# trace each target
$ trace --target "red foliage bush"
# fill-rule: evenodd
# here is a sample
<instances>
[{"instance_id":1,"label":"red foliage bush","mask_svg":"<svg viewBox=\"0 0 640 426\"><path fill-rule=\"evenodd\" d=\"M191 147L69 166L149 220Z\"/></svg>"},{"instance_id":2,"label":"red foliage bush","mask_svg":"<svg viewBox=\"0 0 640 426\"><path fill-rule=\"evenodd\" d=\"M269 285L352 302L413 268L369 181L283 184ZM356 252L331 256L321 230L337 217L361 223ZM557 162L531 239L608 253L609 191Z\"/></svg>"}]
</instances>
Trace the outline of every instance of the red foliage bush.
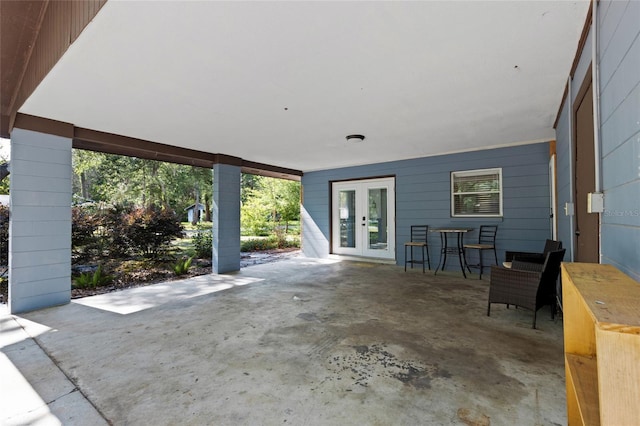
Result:
<instances>
[{"instance_id":1,"label":"red foliage bush","mask_svg":"<svg viewBox=\"0 0 640 426\"><path fill-rule=\"evenodd\" d=\"M171 242L176 238L181 237L183 232L179 217L173 210L154 206L140 208L129 206L119 205L93 213L81 207L73 207L72 244L75 252L87 253L97 248L95 255L101 256L106 253L111 257L121 257L131 255L140 255L151 258L156 257L169 247Z\"/></svg>"}]
</instances>

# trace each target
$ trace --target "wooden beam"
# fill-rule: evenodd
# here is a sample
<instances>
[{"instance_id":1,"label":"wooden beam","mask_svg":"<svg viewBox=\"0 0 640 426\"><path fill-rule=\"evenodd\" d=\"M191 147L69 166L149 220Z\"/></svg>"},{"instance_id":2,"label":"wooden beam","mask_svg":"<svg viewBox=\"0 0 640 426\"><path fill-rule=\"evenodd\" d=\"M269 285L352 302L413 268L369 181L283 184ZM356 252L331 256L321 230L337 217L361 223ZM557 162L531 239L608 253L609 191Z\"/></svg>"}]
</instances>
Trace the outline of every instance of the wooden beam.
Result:
<instances>
[{"instance_id":1,"label":"wooden beam","mask_svg":"<svg viewBox=\"0 0 640 426\"><path fill-rule=\"evenodd\" d=\"M241 158L224 154L204 152L110 133L77 127L72 124L35 116L20 113L16 115L15 127L73 139L73 148L160 161L206 168L212 168L214 164L226 164L241 167L242 172L264 176L292 180L301 181L302 171L256 162L245 160Z\"/></svg>"}]
</instances>

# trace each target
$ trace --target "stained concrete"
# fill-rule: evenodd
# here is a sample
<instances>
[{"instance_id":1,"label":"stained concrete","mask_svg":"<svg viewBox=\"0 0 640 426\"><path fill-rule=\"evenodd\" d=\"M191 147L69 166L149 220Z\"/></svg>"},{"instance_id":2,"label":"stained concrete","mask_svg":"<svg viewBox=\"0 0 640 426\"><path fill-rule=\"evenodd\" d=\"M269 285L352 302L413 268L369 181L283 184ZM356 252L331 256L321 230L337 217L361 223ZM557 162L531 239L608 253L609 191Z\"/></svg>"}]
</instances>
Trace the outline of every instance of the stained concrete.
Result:
<instances>
[{"instance_id":1,"label":"stained concrete","mask_svg":"<svg viewBox=\"0 0 640 426\"><path fill-rule=\"evenodd\" d=\"M108 423L120 425L157 424L302 425L351 424L366 425L553 425L566 424L561 321L551 321L547 310L539 311L538 330L530 329L532 312L493 304L491 317L485 316L489 280L463 279L459 273L424 274L418 269L405 272L398 266L355 262L335 262L298 258L251 267L231 276L174 282L174 297L162 298L167 286L145 287L156 303L137 303L144 294L129 293L129 303L140 305L142 309L122 309L127 293L112 296L118 309L110 310L108 301L75 303L15 317ZM77 419L66 424L93 424Z\"/></svg>"}]
</instances>

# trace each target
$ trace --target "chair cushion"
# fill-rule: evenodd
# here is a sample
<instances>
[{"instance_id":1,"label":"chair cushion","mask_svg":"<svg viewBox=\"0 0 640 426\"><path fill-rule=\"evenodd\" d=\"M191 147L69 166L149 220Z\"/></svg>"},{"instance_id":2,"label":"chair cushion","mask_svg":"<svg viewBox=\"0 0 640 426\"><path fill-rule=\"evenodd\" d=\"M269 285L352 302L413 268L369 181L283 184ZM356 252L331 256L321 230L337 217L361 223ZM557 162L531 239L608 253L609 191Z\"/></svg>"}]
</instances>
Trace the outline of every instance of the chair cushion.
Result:
<instances>
[{"instance_id":1,"label":"chair cushion","mask_svg":"<svg viewBox=\"0 0 640 426\"><path fill-rule=\"evenodd\" d=\"M488 244L464 244L463 248L480 249L494 249L494 245Z\"/></svg>"},{"instance_id":2,"label":"chair cushion","mask_svg":"<svg viewBox=\"0 0 640 426\"><path fill-rule=\"evenodd\" d=\"M407 242L403 245L408 246L426 246L427 244L423 242Z\"/></svg>"}]
</instances>

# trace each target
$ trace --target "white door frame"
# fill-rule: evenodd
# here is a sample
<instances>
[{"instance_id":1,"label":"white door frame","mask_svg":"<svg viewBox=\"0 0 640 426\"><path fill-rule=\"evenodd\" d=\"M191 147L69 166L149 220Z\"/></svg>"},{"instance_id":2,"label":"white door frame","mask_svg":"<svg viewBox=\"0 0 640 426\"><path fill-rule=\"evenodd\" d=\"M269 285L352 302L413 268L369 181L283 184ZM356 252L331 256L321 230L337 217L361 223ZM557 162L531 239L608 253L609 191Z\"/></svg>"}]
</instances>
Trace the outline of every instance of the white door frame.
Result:
<instances>
[{"instance_id":1,"label":"white door frame","mask_svg":"<svg viewBox=\"0 0 640 426\"><path fill-rule=\"evenodd\" d=\"M331 195L332 199L332 253L336 254L395 260L395 177L382 178L335 182L332 183ZM380 221L376 223L377 217L369 217L371 213L376 212L380 213L386 210L386 217L382 214L387 232L382 244L371 244L369 231L379 230ZM341 191L354 191L354 199L355 211L342 211L344 217L341 220L339 195ZM386 189L386 209L381 206L369 206L369 190ZM345 226L353 226L350 236L354 237L347 246L342 246L341 229ZM350 221L345 219L351 217Z\"/></svg>"},{"instance_id":2,"label":"white door frame","mask_svg":"<svg viewBox=\"0 0 640 426\"><path fill-rule=\"evenodd\" d=\"M558 240L557 231L557 190L556 157L555 152L551 157L549 163L549 179L550 201L550 211L551 231L551 236L553 240Z\"/></svg>"}]
</instances>

